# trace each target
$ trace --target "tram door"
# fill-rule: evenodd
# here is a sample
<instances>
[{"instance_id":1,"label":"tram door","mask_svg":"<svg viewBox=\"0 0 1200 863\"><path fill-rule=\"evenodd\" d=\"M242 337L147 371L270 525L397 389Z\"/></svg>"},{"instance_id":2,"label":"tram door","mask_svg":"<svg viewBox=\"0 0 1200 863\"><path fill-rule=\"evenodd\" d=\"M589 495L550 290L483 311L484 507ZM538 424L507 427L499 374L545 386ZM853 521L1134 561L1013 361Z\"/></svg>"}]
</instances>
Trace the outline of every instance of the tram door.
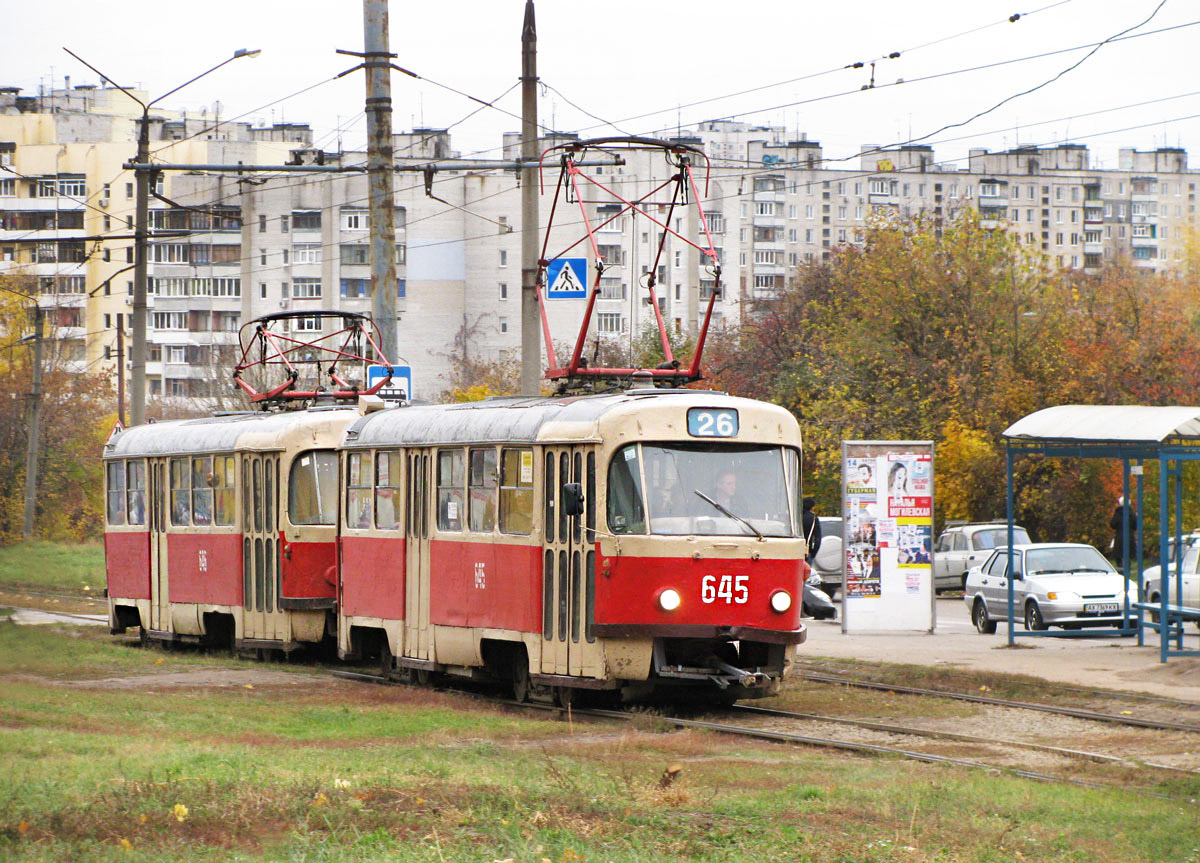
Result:
<instances>
[{"instance_id":1,"label":"tram door","mask_svg":"<svg viewBox=\"0 0 1200 863\"><path fill-rule=\"evenodd\" d=\"M594 449L582 447L546 447L543 458L543 522L544 526L543 573L543 644L542 673L595 676L600 669L600 657L593 632L595 585L595 569L596 467ZM564 485L576 482L581 488L584 504L583 513L568 517L564 503Z\"/></svg>"},{"instance_id":2,"label":"tram door","mask_svg":"<svg viewBox=\"0 0 1200 863\"><path fill-rule=\"evenodd\" d=\"M406 484L406 506L405 627L404 655L411 658L429 660L431 642L429 596L430 572L430 532L431 490L430 477L433 458L429 451L408 450Z\"/></svg>"},{"instance_id":3,"label":"tram door","mask_svg":"<svg viewBox=\"0 0 1200 863\"><path fill-rule=\"evenodd\" d=\"M167 631L171 630L169 599L169 576L167 546L168 507L167 502L167 459L151 459L149 467L150 495L150 578L151 596L149 630L158 631Z\"/></svg>"},{"instance_id":4,"label":"tram door","mask_svg":"<svg viewBox=\"0 0 1200 863\"><path fill-rule=\"evenodd\" d=\"M247 454L242 457L243 549L243 639L272 640L284 641L289 638L286 615L279 610L277 604L280 582L278 540L279 500L278 477L278 456L267 454Z\"/></svg>"}]
</instances>

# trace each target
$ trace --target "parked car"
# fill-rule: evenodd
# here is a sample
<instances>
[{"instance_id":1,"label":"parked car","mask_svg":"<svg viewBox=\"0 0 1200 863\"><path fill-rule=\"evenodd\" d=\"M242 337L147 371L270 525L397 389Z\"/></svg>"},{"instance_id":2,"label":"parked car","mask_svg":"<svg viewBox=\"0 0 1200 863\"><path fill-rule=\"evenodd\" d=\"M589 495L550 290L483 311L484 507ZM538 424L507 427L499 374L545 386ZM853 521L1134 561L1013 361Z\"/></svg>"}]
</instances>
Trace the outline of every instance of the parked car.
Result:
<instances>
[{"instance_id":1,"label":"parked car","mask_svg":"<svg viewBox=\"0 0 1200 863\"><path fill-rule=\"evenodd\" d=\"M810 572L803 587L802 614L819 620L832 619L836 617L836 607L830 598L822 588L820 574L814 570Z\"/></svg>"},{"instance_id":2,"label":"parked car","mask_svg":"<svg viewBox=\"0 0 1200 863\"><path fill-rule=\"evenodd\" d=\"M935 591L965 589L967 570L983 563L994 549L1008 543L1007 522L961 523L948 525L940 535L934 549L933 573ZM1014 526L1014 545L1031 543L1031 539L1023 527Z\"/></svg>"},{"instance_id":3,"label":"parked car","mask_svg":"<svg viewBox=\"0 0 1200 863\"><path fill-rule=\"evenodd\" d=\"M842 585L843 575L843 520L839 517L819 516L822 535L822 541L817 554L811 564L813 570L820 575L819 587L831 598Z\"/></svg>"},{"instance_id":4,"label":"parked car","mask_svg":"<svg viewBox=\"0 0 1200 863\"><path fill-rule=\"evenodd\" d=\"M1169 604L1192 608L1200 608L1200 544L1191 544L1185 549L1180 570L1182 574L1181 584L1176 580L1174 561L1170 561L1166 569L1170 587ZM1161 601L1162 587L1162 567L1155 566L1146 569L1143 574L1143 595L1148 603L1157 603Z\"/></svg>"},{"instance_id":5,"label":"parked car","mask_svg":"<svg viewBox=\"0 0 1200 863\"><path fill-rule=\"evenodd\" d=\"M1131 602L1137 601L1135 585L1130 584L1095 547L1084 544L1057 543L1015 544L1014 613L1020 616L1027 630L1044 630L1051 626L1070 628L1095 625L1122 625L1125 597ZM1003 547L994 550L983 564L972 568L967 574L964 599L971 611L972 621L980 633L995 633L997 621L1008 620L1008 549Z\"/></svg>"}]
</instances>

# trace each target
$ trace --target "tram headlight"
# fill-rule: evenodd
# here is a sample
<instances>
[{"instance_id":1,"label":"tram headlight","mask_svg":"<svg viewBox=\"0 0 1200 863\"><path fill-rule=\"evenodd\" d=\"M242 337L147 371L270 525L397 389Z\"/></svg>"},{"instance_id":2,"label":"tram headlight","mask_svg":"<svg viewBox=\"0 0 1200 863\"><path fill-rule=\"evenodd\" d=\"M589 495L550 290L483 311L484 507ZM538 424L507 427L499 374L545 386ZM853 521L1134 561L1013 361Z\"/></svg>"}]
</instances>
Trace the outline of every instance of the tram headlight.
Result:
<instances>
[{"instance_id":1,"label":"tram headlight","mask_svg":"<svg viewBox=\"0 0 1200 863\"><path fill-rule=\"evenodd\" d=\"M681 603L681 597L678 591L672 588L666 588L659 593L658 598L658 603L663 610L670 612L678 609Z\"/></svg>"},{"instance_id":2,"label":"tram headlight","mask_svg":"<svg viewBox=\"0 0 1200 863\"><path fill-rule=\"evenodd\" d=\"M792 605L792 596L785 590L778 590L769 596L770 605L773 611L781 614L789 610Z\"/></svg>"}]
</instances>

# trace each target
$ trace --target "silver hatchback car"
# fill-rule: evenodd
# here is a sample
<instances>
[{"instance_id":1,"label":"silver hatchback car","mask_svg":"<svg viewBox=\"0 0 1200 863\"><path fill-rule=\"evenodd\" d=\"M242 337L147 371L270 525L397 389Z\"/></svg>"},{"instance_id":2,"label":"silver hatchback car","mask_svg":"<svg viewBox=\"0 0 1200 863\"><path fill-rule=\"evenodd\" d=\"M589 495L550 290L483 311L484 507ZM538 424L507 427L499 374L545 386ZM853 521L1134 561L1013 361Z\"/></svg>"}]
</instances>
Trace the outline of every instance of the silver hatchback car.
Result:
<instances>
[{"instance_id":1,"label":"silver hatchback car","mask_svg":"<svg viewBox=\"0 0 1200 863\"><path fill-rule=\"evenodd\" d=\"M1124 619L1125 596L1132 602L1138 601L1136 585L1128 585L1125 579L1095 547L1086 544L1035 543L1014 546L1015 566L1014 588L1015 614L1021 615L1027 630L1044 630L1051 626L1074 628L1095 625L1121 626ZM982 565L971 569L967 574L964 599L971 611L973 623L982 634L995 633L997 620L1008 620L1008 548L995 549Z\"/></svg>"}]
</instances>

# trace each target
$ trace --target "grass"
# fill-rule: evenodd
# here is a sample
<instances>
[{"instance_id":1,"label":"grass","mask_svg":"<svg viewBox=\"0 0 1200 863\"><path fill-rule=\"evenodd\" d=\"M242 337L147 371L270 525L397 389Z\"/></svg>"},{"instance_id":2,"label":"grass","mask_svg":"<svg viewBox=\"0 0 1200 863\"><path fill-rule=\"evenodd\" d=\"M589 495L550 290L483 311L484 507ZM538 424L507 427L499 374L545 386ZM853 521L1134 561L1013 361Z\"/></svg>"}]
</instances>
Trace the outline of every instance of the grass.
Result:
<instances>
[{"instance_id":1,"label":"grass","mask_svg":"<svg viewBox=\"0 0 1200 863\"><path fill-rule=\"evenodd\" d=\"M0 588L8 592L25 589L79 596L102 596L105 585L104 551L102 543L68 544L33 541L0 548Z\"/></svg>"},{"instance_id":2,"label":"grass","mask_svg":"<svg viewBox=\"0 0 1200 863\"><path fill-rule=\"evenodd\" d=\"M561 863L654 861L864 863L875 861L1197 861L1197 807L1127 793L1042 785L1002 775L718 738L696 731L664 733L650 721L631 728L565 722L478 704L463 696L420 689L364 686L278 665L128 647L93 629L0 626L0 764L0 859L22 861L276 860L299 861L520 861ZM664 788L659 777L670 764L683 765L678 780ZM207 685L177 685L189 675Z\"/></svg>"}]
</instances>

